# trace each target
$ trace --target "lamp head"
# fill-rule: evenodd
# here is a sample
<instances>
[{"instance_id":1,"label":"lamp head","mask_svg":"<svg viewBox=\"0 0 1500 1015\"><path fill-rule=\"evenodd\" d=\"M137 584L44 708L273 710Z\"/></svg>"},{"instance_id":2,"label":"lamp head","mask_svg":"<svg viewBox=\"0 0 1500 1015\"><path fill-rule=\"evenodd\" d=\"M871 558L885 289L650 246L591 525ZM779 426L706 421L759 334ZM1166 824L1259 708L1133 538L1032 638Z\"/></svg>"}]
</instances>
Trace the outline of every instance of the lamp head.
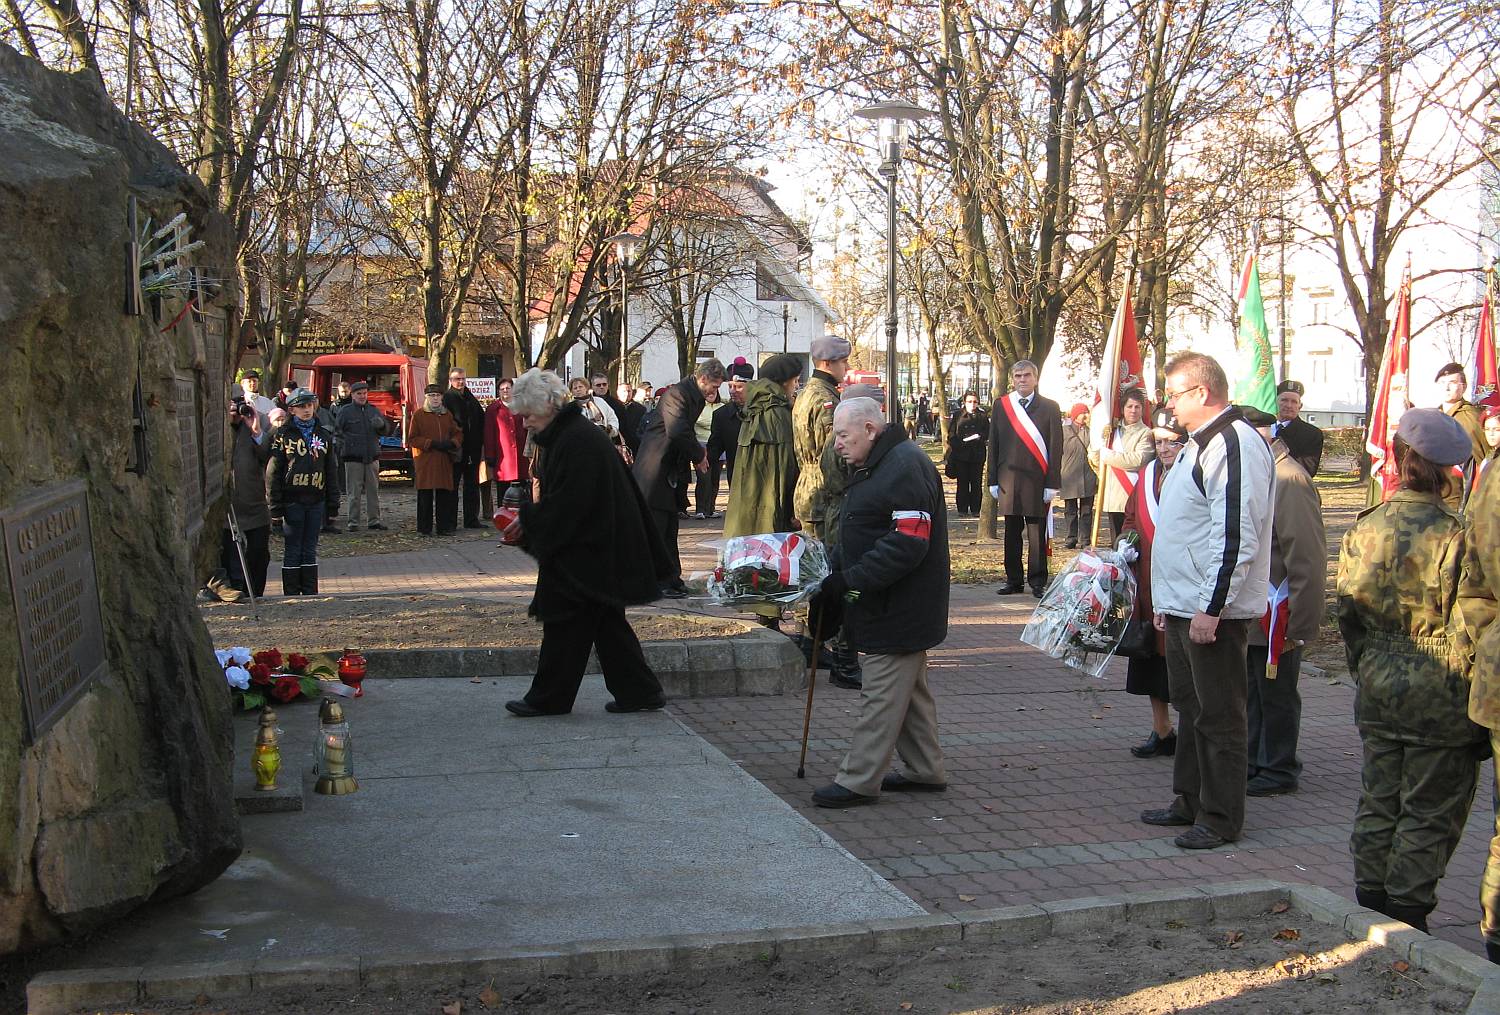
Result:
<instances>
[{"instance_id":1,"label":"lamp head","mask_svg":"<svg viewBox=\"0 0 1500 1015\"><path fill-rule=\"evenodd\" d=\"M622 232L611 237L606 241L614 246L617 259L627 267L633 265L635 257L640 246L643 242L643 238L635 234L627 232Z\"/></svg>"}]
</instances>

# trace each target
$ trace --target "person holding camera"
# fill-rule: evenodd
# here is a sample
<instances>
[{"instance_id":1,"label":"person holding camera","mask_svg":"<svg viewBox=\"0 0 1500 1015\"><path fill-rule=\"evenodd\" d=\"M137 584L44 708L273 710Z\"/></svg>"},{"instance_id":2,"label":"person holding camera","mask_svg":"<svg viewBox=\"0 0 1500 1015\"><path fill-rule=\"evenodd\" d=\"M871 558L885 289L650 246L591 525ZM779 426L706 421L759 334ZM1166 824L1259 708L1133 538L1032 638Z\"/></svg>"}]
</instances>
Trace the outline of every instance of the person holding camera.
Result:
<instances>
[{"instance_id":1,"label":"person holding camera","mask_svg":"<svg viewBox=\"0 0 1500 1015\"><path fill-rule=\"evenodd\" d=\"M250 404L241 400L234 406L230 416L231 430L230 468L231 474L231 506L245 542L245 574L241 568L239 555L227 526L224 532L222 559L231 586L241 591L249 590L258 599L264 594L269 563L269 542L271 519L266 490L266 465L270 458L269 421Z\"/></svg>"},{"instance_id":2,"label":"person holding camera","mask_svg":"<svg viewBox=\"0 0 1500 1015\"><path fill-rule=\"evenodd\" d=\"M421 535L440 535L452 535L457 526L457 496L454 465L462 459L464 433L453 415L444 405L444 391L438 384L428 384L425 389L424 405L412 415L408 438L412 453L414 478L417 495L417 530Z\"/></svg>"}]
</instances>

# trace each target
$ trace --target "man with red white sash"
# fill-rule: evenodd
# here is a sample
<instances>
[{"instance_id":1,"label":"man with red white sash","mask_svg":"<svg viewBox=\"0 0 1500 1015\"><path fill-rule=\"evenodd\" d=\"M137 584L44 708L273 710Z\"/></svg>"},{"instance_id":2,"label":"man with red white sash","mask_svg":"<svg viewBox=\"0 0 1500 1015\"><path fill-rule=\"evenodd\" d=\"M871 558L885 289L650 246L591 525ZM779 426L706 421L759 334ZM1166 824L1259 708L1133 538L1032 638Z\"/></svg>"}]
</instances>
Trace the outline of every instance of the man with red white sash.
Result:
<instances>
[{"instance_id":1,"label":"man with red white sash","mask_svg":"<svg viewBox=\"0 0 1500 1015\"><path fill-rule=\"evenodd\" d=\"M1020 360L1011 368L1012 391L997 401L992 411L988 458L988 483L998 514L1004 517L1004 553L1007 580L997 592L1002 595L1021 593L1028 582L1035 597L1040 598L1048 580L1045 522L1061 485L1062 415L1058 403L1037 394L1038 369L1032 361ZM1026 535L1027 557L1024 572L1021 555L1023 527Z\"/></svg>"},{"instance_id":2,"label":"man with red white sash","mask_svg":"<svg viewBox=\"0 0 1500 1015\"><path fill-rule=\"evenodd\" d=\"M1276 466L1268 599L1265 617L1249 631L1247 654L1247 795L1270 796L1296 791L1301 765L1296 755L1299 736L1301 705L1298 684L1303 646L1316 639L1324 612L1328 558L1320 495L1307 472L1283 440L1271 437L1276 418L1248 407L1241 407L1242 415L1269 441Z\"/></svg>"}]
</instances>

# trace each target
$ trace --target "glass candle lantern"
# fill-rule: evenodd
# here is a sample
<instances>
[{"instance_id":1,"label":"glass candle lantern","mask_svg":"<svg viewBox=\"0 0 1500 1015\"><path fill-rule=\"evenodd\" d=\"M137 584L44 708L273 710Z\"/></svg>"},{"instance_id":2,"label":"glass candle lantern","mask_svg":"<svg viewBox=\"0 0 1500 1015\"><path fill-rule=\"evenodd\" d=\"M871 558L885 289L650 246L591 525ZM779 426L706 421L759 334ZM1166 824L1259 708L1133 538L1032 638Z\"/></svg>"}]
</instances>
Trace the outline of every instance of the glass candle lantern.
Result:
<instances>
[{"instance_id":1,"label":"glass candle lantern","mask_svg":"<svg viewBox=\"0 0 1500 1015\"><path fill-rule=\"evenodd\" d=\"M317 748L315 792L326 795L343 795L355 792L359 788L354 776L352 735L339 703L331 698L326 698L320 709L320 721Z\"/></svg>"}]
</instances>

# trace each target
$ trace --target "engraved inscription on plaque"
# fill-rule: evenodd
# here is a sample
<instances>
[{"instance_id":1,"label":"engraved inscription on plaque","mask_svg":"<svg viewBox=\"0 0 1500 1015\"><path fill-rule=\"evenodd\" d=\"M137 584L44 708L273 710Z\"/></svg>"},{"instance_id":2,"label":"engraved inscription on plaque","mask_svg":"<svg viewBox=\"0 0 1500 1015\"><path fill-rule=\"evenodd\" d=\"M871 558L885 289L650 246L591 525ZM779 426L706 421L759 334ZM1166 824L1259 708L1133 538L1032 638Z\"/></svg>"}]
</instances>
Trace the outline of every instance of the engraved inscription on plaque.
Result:
<instances>
[{"instance_id":1,"label":"engraved inscription on plaque","mask_svg":"<svg viewBox=\"0 0 1500 1015\"><path fill-rule=\"evenodd\" d=\"M0 532L4 538L5 556L20 639L20 669L23 707L27 740L34 743L106 669L101 617L84 481L62 484L0 513Z\"/></svg>"},{"instance_id":2,"label":"engraved inscription on plaque","mask_svg":"<svg viewBox=\"0 0 1500 1015\"><path fill-rule=\"evenodd\" d=\"M223 492L225 481L226 424L225 413L227 401L224 389L224 361L226 357L226 323L223 313L211 308L203 311L202 324L206 357L204 398L203 481L204 503L214 503Z\"/></svg>"},{"instance_id":3,"label":"engraved inscription on plaque","mask_svg":"<svg viewBox=\"0 0 1500 1015\"><path fill-rule=\"evenodd\" d=\"M182 469L177 489L184 516L183 521L185 535L191 539L202 528L204 511L202 478L201 433L198 413L196 385L192 374L177 373L174 384L174 401Z\"/></svg>"}]
</instances>

